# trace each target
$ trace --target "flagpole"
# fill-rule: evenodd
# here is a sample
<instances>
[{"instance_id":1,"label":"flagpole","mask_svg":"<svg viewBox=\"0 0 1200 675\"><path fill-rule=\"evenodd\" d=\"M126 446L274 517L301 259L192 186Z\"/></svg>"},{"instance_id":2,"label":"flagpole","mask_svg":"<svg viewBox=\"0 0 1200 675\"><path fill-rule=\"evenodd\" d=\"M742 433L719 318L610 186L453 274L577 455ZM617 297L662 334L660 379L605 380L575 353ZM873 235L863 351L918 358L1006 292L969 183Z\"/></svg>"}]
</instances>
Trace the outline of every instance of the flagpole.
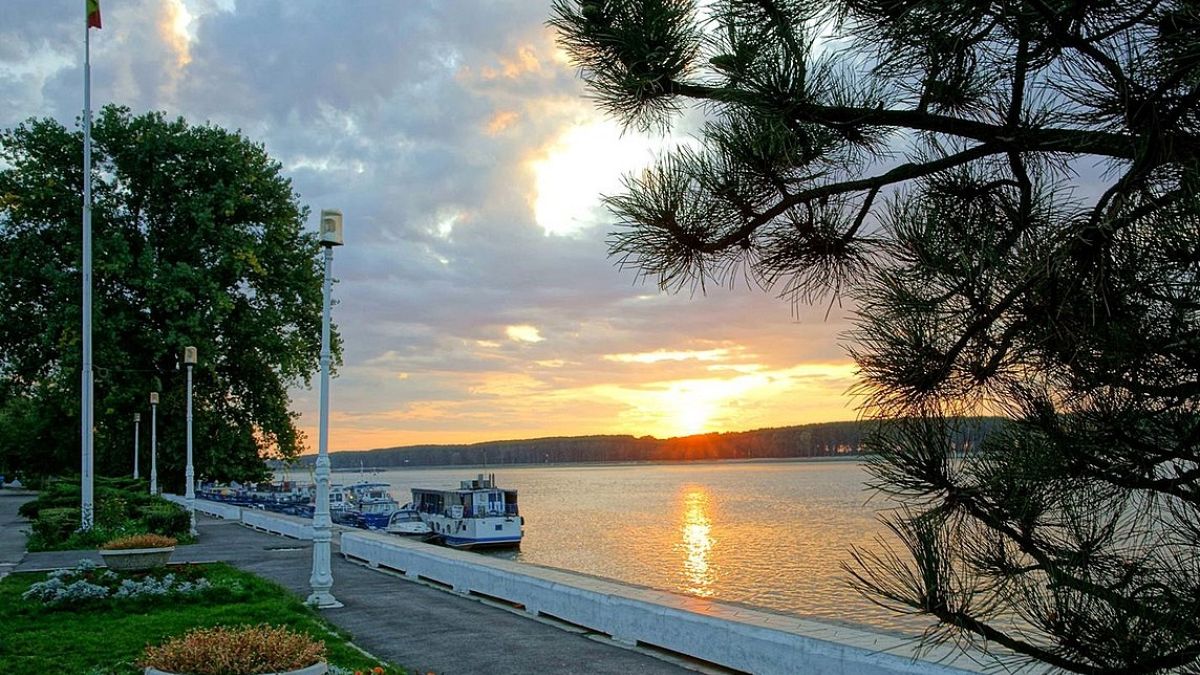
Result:
<instances>
[{"instance_id":1,"label":"flagpole","mask_svg":"<svg viewBox=\"0 0 1200 675\"><path fill-rule=\"evenodd\" d=\"M81 473L81 530L91 530L93 523L93 495L94 441L92 349L92 274L91 189L91 117L90 94L90 22L85 20L84 107L83 189L82 246L82 330L81 423L82 468Z\"/></svg>"}]
</instances>

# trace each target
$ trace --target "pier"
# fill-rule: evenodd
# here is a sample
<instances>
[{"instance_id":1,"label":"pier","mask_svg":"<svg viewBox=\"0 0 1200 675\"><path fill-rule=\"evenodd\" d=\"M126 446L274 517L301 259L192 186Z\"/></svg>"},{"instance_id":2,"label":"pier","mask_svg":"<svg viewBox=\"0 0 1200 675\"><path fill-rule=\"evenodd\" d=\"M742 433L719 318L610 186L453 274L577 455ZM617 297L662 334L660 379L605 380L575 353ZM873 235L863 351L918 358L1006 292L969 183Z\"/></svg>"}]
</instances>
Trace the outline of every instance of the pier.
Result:
<instances>
[{"instance_id":1,"label":"pier","mask_svg":"<svg viewBox=\"0 0 1200 675\"><path fill-rule=\"evenodd\" d=\"M371 653L422 672L457 673L682 673L688 670L819 675L959 675L983 669L953 649L931 650L917 659L912 639L883 631L807 619L641 587L575 573L413 542L384 534L338 527L335 537L334 588L345 608L323 611L323 615L355 636L355 642ZM300 595L307 593L311 558L309 520L198 500L200 544L178 547L175 562L223 561L276 581ZM15 572L73 565L82 552L26 554Z\"/></svg>"}]
</instances>

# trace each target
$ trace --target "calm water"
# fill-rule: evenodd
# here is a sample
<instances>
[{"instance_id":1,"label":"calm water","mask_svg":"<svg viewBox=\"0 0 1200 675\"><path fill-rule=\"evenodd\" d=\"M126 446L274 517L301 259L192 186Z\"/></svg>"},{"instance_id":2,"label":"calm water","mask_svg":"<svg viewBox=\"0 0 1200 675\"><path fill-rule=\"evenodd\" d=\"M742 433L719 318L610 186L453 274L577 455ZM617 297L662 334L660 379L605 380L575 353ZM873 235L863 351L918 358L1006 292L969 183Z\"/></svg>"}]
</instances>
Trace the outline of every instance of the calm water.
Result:
<instances>
[{"instance_id":1,"label":"calm water","mask_svg":"<svg viewBox=\"0 0 1200 675\"><path fill-rule=\"evenodd\" d=\"M526 517L525 536L520 552L505 554L520 560L692 595L759 606L776 611L896 628L904 627L896 618L865 600L846 585L847 574L840 568L850 546L874 547L876 536L886 533L874 513L885 504L862 488L866 473L858 462L817 462L721 463L677 465L559 466L491 469L501 487L519 489L521 513ZM393 470L369 474L370 479L390 483L398 500L407 502L412 487L453 488L483 468ZM335 474L334 482L346 482L352 474Z\"/></svg>"}]
</instances>

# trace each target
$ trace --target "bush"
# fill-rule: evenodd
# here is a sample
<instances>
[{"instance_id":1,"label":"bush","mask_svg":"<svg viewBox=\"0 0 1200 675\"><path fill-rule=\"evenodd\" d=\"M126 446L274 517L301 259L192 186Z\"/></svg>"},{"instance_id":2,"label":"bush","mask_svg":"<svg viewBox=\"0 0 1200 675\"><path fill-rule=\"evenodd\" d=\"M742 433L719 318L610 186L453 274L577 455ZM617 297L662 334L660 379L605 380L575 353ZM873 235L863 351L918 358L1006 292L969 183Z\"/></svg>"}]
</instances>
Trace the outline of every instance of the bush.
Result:
<instances>
[{"instance_id":1,"label":"bush","mask_svg":"<svg viewBox=\"0 0 1200 675\"><path fill-rule=\"evenodd\" d=\"M140 508L139 516L149 532L170 536L177 536L186 533L190 530L190 518L188 512L176 505L160 499L161 504L153 503Z\"/></svg>"},{"instance_id":2,"label":"bush","mask_svg":"<svg viewBox=\"0 0 1200 675\"><path fill-rule=\"evenodd\" d=\"M80 509L76 508L49 508L41 510L32 525L32 534L44 541L61 541L66 539L80 527Z\"/></svg>"},{"instance_id":3,"label":"bush","mask_svg":"<svg viewBox=\"0 0 1200 675\"><path fill-rule=\"evenodd\" d=\"M252 675L301 669L325 659L325 644L300 633L295 633L286 628L262 625L234 628L221 626L190 631L183 636L174 638L160 646L148 646L138 667L153 667L164 671L197 675Z\"/></svg>"},{"instance_id":4,"label":"bush","mask_svg":"<svg viewBox=\"0 0 1200 675\"><path fill-rule=\"evenodd\" d=\"M175 538L154 534L137 534L118 538L108 541L100 547L104 550L120 550L173 547L178 543Z\"/></svg>"},{"instance_id":5,"label":"bush","mask_svg":"<svg viewBox=\"0 0 1200 675\"><path fill-rule=\"evenodd\" d=\"M161 497L148 495L144 481L129 478L115 479L96 479L93 530L78 533L81 492L77 479L61 479L50 483L38 498L22 505L18 513L34 521L27 545L30 551L93 548L115 537L149 532L189 540L190 520L186 511ZM51 520L42 523L44 514L51 514Z\"/></svg>"}]
</instances>

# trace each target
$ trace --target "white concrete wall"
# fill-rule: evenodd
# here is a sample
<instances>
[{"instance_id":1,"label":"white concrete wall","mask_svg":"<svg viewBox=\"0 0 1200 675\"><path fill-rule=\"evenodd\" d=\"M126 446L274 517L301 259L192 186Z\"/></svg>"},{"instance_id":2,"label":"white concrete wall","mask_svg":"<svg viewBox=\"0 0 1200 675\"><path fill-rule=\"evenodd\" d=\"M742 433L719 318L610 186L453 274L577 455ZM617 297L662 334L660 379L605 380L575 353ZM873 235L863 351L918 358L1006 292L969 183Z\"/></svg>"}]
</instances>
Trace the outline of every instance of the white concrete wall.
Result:
<instances>
[{"instance_id":1,"label":"white concrete wall","mask_svg":"<svg viewBox=\"0 0 1200 675\"><path fill-rule=\"evenodd\" d=\"M196 510L219 518L230 520L241 520L242 510L240 507L230 504L197 499L195 503Z\"/></svg>"},{"instance_id":2,"label":"white concrete wall","mask_svg":"<svg viewBox=\"0 0 1200 675\"><path fill-rule=\"evenodd\" d=\"M269 512L262 510L243 508L241 512L241 522L245 525L260 530L301 540L313 540L311 520Z\"/></svg>"},{"instance_id":3,"label":"white concrete wall","mask_svg":"<svg viewBox=\"0 0 1200 675\"><path fill-rule=\"evenodd\" d=\"M891 634L835 624L809 620L636 587L565 571L528 565L403 540L390 535L355 531L342 533L341 548L343 555L402 572L412 578L424 578L452 587L456 592L480 594L523 606L531 614L549 616L608 634L621 642L659 647L734 669L757 674L854 675L954 675L981 670L972 661L951 650L935 650L925 656L939 662L916 661L912 640Z\"/></svg>"},{"instance_id":4,"label":"white concrete wall","mask_svg":"<svg viewBox=\"0 0 1200 675\"><path fill-rule=\"evenodd\" d=\"M242 509L234 505L200 499L196 499L194 503L196 511L224 519L231 520L241 520L241 515ZM172 494L163 493L162 496L167 500L186 508L187 505L186 498Z\"/></svg>"}]
</instances>

